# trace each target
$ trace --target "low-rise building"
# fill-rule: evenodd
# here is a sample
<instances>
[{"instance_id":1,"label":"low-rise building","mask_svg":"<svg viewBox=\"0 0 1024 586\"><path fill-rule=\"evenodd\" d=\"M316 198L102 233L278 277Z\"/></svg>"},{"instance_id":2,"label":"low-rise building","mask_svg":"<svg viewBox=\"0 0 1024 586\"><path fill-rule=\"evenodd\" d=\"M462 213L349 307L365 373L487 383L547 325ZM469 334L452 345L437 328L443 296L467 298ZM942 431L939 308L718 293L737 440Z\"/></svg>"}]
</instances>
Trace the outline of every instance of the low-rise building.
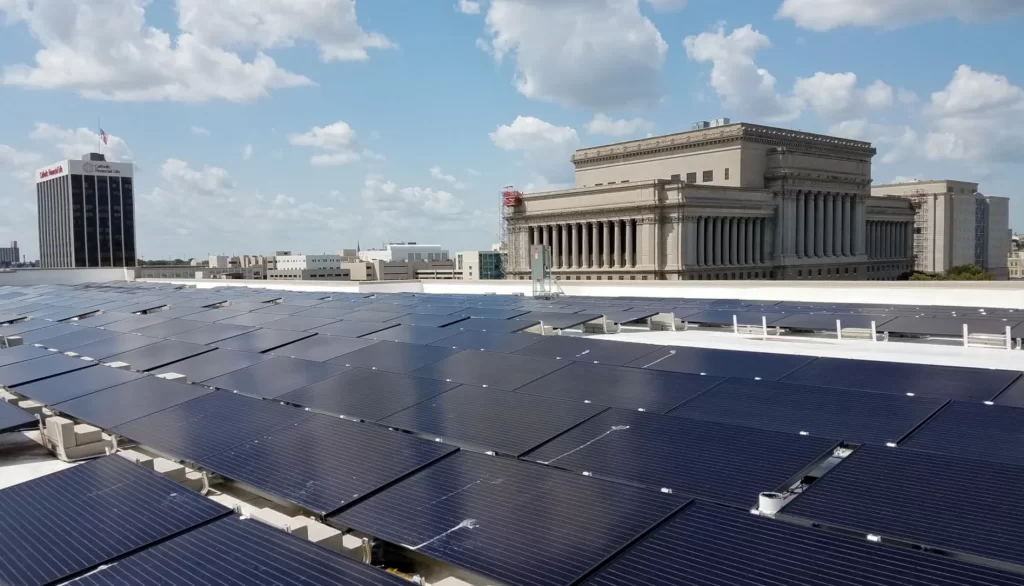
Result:
<instances>
[{"instance_id":1,"label":"low-rise building","mask_svg":"<svg viewBox=\"0 0 1024 586\"><path fill-rule=\"evenodd\" d=\"M493 251L468 251L456 253L456 270L462 280L478 280L503 279L502 253Z\"/></svg>"},{"instance_id":2,"label":"low-rise building","mask_svg":"<svg viewBox=\"0 0 1024 586\"><path fill-rule=\"evenodd\" d=\"M21 263L22 261L17 241L12 241L10 247L0 247L0 266L9 267Z\"/></svg>"},{"instance_id":3,"label":"low-rise building","mask_svg":"<svg viewBox=\"0 0 1024 586\"><path fill-rule=\"evenodd\" d=\"M347 281L351 280L350 270L338 267L332 267L330 268L298 269L277 269L267 271L267 280L318 280Z\"/></svg>"},{"instance_id":4,"label":"low-rise building","mask_svg":"<svg viewBox=\"0 0 1024 586\"><path fill-rule=\"evenodd\" d=\"M359 259L369 262L382 261L386 262L401 261L445 261L449 259L449 251L438 245L427 245L408 242L406 243L390 243L381 249L370 249L358 252Z\"/></svg>"},{"instance_id":5,"label":"low-rise building","mask_svg":"<svg viewBox=\"0 0 1024 586\"><path fill-rule=\"evenodd\" d=\"M308 255L286 254L288 255L276 255L275 270L283 271L292 270L308 270L337 269L341 268L342 256L334 254Z\"/></svg>"}]
</instances>

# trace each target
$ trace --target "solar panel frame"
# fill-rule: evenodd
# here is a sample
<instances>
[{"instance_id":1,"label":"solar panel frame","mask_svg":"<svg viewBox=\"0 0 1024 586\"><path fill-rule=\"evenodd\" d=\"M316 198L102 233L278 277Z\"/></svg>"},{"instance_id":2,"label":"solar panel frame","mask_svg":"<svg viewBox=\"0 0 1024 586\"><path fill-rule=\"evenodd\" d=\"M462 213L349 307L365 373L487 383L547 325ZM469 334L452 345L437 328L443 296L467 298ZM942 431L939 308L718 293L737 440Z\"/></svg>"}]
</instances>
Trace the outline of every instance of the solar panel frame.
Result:
<instances>
[{"instance_id":1,"label":"solar panel frame","mask_svg":"<svg viewBox=\"0 0 1024 586\"><path fill-rule=\"evenodd\" d=\"M534 311L512 319L521 320L538 321L546 327L550 327L557 330L568 329L583 325L587 322L604 318L603 314L589 313L564 313L552 312Z\"/></svg>"},{"instance_id":2,"label":"solar panel frame","mask_svg":"<svg viewBox=\"0 0 1024 586\"><path fill-rule=\"evenodd\" d=\"M11 324L0 327L0 337L19 336L29 332L51 327L55 324L42 320L30 320L32 319Z\"/></svg>"},{"instance_id":3,"label":"solar panel frame","mask_svg":"<svg viewBox=\"0 0 1024 586\"><path fill-rule=\"evenodd\" d=\"M522 456L527 460L608 480L643 486L655 491L665 489L710 501L748 509L757 502L759 493L778 490L832 453L841 442L823 438L810 437L618 409L609 409Z\"/></svg>"},{"instance_id":4,"label":"solar panel frame","mask_svg":"<svg viewBox=\"0 0 1024 586\"><path fill-rule=\"evenodd\" d=\"M677 372L702 373L713 376L736 377L766 380L779 380L791 372L816 359L810 356L724 350L682 346L668 347L631 362L627 366Z\"/></svg>"},{"instance_id":5,"label":"solar panel frame","mask_svg":"<svg viewBox=\"0 0 1024 586\"><path fill-rule=\"evenodd\" d=\"M459 383L506 390L514 390L565 366L569 362L549 359L473 350L467 350L409 372L410 375L443 380L450 380Z\"/></svg>"},{"instance_id":6,"label":"solar panel frame","mask_svg":"<svg viewBox=\"0 0 1024 586\"><path fill-rule=\"evenodd\" d=\"M25 384L31 383L94 366L93 362L85 361L58 354L53 354L32 360L24 361L0 367L0 387L15 388Z\"/></svg>"},{"instance_id":7,"label":"solar panel frame","mask_svg":"<svg viewBox=\"0 0 1024 586\"><path fill-rule=\"evenodd\" d=\"M412 406L381 420L381 424L450 443L517 457L604 411L602 407L467 385L463 385Z\"/></svg>"},{"instance_id":8,"label":"solar panel frame","mask_svg":"<svg viewBox=\"0 0 1024 586\"><path fill-rule=\"evenodd\" d=\"M98 361L102 361L108 358L163 341L158 338L152 338L130 334L118 334L118 335L75 347L73 351L78 354Z\"/></svg>"},{"instance_id":9,"label":"solar panel frame","mask_svg":"<svg viewBox=\"0 0 1024 586\"><path fill-rule=\"evenodd\" d=\"M329 361L335 364L406 374L418 368L437 362L460 352L460 350L430 345L413 344L400 342L380 341L361 349L343 355Z\"/></svg>"},{"instance_id":10,"label":"solar panel frame","mask_svg":"<svg viewBox=\"0 0 1024 586\"><path fill-rule=\"evenodd\" d=\"M296 316L292 315L290 316L284 316L271 322L266 323L260 326L264 328L296 331L309 331L335 323L340 320Z\"/></svg>"},{"instance_id":11,"label":"solar panel frame","mask_svg":"<svg viewBox=\"0 0 1024 586\"><path fill-rule=\"evenodd\" d=\"M263 313L280 315L284 316L291 315L307 310L307 306L286 305L288 304L272 304L265 307L254 310L252 313Z\"/></svg>"},{"instance_id":12,"label":"solar panel frame","mask_svg":"<svg viewBox=\"0 0 1024 586\"><path fill-rule=\"evenodd\" d=\"M314 307L312 308L307 308L303 311L292 315L303 317L321 318L325 319L340 320L346 315L349 314L353 310L332 309L330 308Z\"/></svg>"},{"instance_id":13,"label":"solar panel frame","mask_svg":"<svg viewBox=\"0 0 1024 586\"><path fill-rule=\"evenodd\" d=\"M265 327L270 323L284 318L285 316L261 313L246 313L241 315L224 319L218 320L217 323L234 325Z\"/></svg>"},{"instance_id":14,"label":"solar panel frame","mask_svg":"<svg viewBox=\"0 0 1024 586\"><path fill-rule=\"evenodd\" d=\"M396 320L408 314L405 312L385 312L366 310L361 309L348 314L343 317L344 321L353 321L377 323Z\"/></svg>"},{"instance_id":15,"label":"solar panel frame","mask_svg":"<svg viewBox=\"0 0 1024 586\"><path fill-rule=\"evenodd\" d=\"M264 329L258 329L222 340L210 345L220 348L251 352L268 352L289 344L315 336L314 332L296 332L288 330Z\"/></svg>"},{"instance_id":16,"label":"solar panel frame","mask_svg":"<svg viewBox=\"0 0 1024 586\"><path fill-rule=\"evenodd\" d=\"M167 321L172 318L166 318L155 315L141 315L108 324L102 327L108 330L123 333L132 333L136 330Z\"/></svg>"},{"instance_id":17,"label":"solar panel frame","mask_svg":"<svg viewBox=\"0 0 1024 586\"><path fill-rule=\"evenodd\" d=\"M31 414L21 409L14 405L0 400L0 434L36 427L39 425L39 421Z\"/></svg>"},{"instance_id":18,"label":"solar panel frame","mask_svg":"<svg viewBox=\"0 0 1024 586\"><path fill-rule=\"evenodd\" d=\"M453 329L458 329L462 331L490 331L506 333L517 333L535 326L541 322L534 320L524 320L502 319L478 318L474 318L476 317L448 326Z\"/></svg>"},{"instance_id":19,"label":"solar panel frame","mask_svg":"<svg viewBox=\"0 0 1024 586\"><path fill-rule=\"evenodd\" d=\"M350 527L454 565L502 583L559 586L575 583L608 557L628 545L687 502L681 498L598 481L531 464L458 451L385 490L327 519L335 527Z\"/></svg>"},{"instance_id":20,"label":"solar panel frame","mask_svg":"<svg viewBox=\"0 0 1024 586\"><path fill-rule=\"evenodd\" d=\"M52 338L47 338L43 343L46 347L57 349L61 351L68 351L80 346L113 337L123 335L116 332L109 331L101 328L78 326L75 332Z\"/></svg>"},{"instance_id":21,"label":"solar panel frame","mask_svg":"<svg viewBox=\"0 0 1024 586\"><path fill-rule=\"evenodd\" d=\"M167 339L178 341L199 344L212 344L239 335L241 335L255 330L259 328L244 326L236 326L228 324L209 323L203 322L203 326L199 328L194 329L171 336Z\"/></svg>"},{"instance_id":22,"label":"solar panel frame","mask_svg":"<svg viewBox=\"0 0 1024 586\"><path fill-rule=\"evenodd\" d=\"M23 344L29 344L44 343L48 340L72 333L75 333L83 327L69 324L55 324L48 327L34 330L20 334Z\"/></svg>"},{"instance_id":23,"label":"solar panel frame","mask_svg":"<svg viewBox=\"0 0 1024 586\"><path fill-rule=\"evenodd\" d=\"M378 421L460 386L458 384L362 368L353 368L343 373L279 396L276 400L300 406L316 412L370 421Z\"/></svg>"},{"instance_id":24,"label":"solar panel frame","mask_svg":"<svg viewBox=\"0 0 1024 586\"><path fill-rule=\"evenodd\" d=\"M323 327L310 330L320 335L325 335L356 338L362 337L401 325L396 322L391 323L387 322L378 323L372 322L340 321Z\"/></svg>"},{"instance_id":25,"label":"solar panel frame","mask_svg":"<svg viewBox=\"0 0 1024 586\"><path fill-rule=\"evenodd\" d=\"M0 519L0 543L5 551L4 560L20 560L18 567L0 562L0 582L20 585L39 585L59 582L126 554L230 513L229 509L188 490L118 456L108 456L25 482L0 491L0 507L6 512Z\"/></svg>"},{"instance_id":26,"label":"solar panel frame","mask_svg":"<svg viewBox=\"0 0 1024 586\"><path fill-rule=\"evenodd\" d=\"M91 327L102 327L114 323L135 317L131 314L116 312L109 312L105 311L99 314L91 316L78 320L79 325Z\"/></svg>"},{"instance_id":27,"label":"solar panel frame","mask_svg":"<svg viewBox=\"0 0 1024 586\"><path fill-rule=\"evenodd\" d=\"M175 301L175 306L150 315L172 319L177 319L206 312L209 309L199 306L178 306L178 301Z\"/></svg>"},{"instance_id":28,"label":"solar panel frame","mask_svg":"<svg viewBox=\"0 0 1024 586\"><path fill-rule=\"evenodd\" d=\"M262 437L234 447L200 461L200 465L225 477L233 479L322 515L330 514L409 475L453 452L457 449L385 429L322 415L315 415Z\"/></svg>"},{"instance_id":29,"label":"solar panel frame","mask_svg":"<svg viewBox=\"0 0 1024 586\"><path fill-rule=\"evenodd\" d=\"M458 312L455 314L471 318L482 318L507 320L520 317L530 312L528 310L514 309L488 308L486 307L474 307Z\"/></svg>"},{"instance_id":30,"label":"solar panel frame","mask_svg":"<svg viewBox=\"0 0 1024 586\"><path fill-rule=\"evenodd\" d=\"M218 322L222 320L240 316L249 313L246 312L224 308L217 308L191 315L190 319L196 321L202 321L211 323Z\"/></svg>"},{"instance_id":31,"label":"solar panel frame","mask_svg":"<svg viewBox=\"0 0 1024 586\"><path fill-rule=\"evenodd\" d=\"M207 326L208 323L199 321L183 319L170 319L163 322L132 331L134 334L164 339L169 339L173 336Z\"/></svg>"},{"instance_id":32,"label":"solar panel frame","mask_svg":"<svg viewBox=\"0 0 1024 586\"><path fill-rule=\"evenodd\" d=\"M161 341L121 354L110 357L107 360L128 363L133 371L151 371L173 363L188 359L215 350L211 346L168 340Z\"/></svg>"},{"instance_id":33,"label":"solar panel frame","mask_svg":"<svg viewBox=\"0 0 1024 586\"><path fill-rule=\"evenodd\" d=\"M10 348L0 349L0 367L6 366L29 360L40 358L52 355L53 353L45 349L32 346L23 346L25 345Z\"/></svg>"},{"instance_id":34,"label":"solar panel frame","mask_svg":"<svg viewBox=\"0 0 1024 586\"><path fill-rule=\"evenodd\" d=\"M925 451L955 456L1024 466L1024 409L951 401L915 431L901 444L901 448Z\"/></svg>"},{"instance_id":35,"label":"solar panel frame","mask_svg":"<svg viewBox=\"0 0 1024 586\"><path fill-rule=\"evenodd\" d=\"M1022 322L1020 318L982 318L965 316L961 317L921 317L901 316L893 319L879 327L879 331L895 334L945 336L958 338L963 336L963 326L967 324L969 333L980 333L996 335L1004 334L1006 326L1013 328Z\"/></svg>"},{"instance_id":36,"label":"solar panel frame","mask_svg":"<svg viewBox=\"0 0 1024 586\"><path fill-rule=\"evenodd\" d=\"M579 362L572 362L562 368L515 390L519 393L537 395L571 401L664 414L698 396L722 382L723 378L691 374L646 370L620 366Z\"/></svg>"},{"instance_id":37,"label":"solar panel frame","mask_svg":"<svg viewBox=\"0 0 1024 586\"><path fill-rule=\"evenodd\" d=\"M396 320L403 325L440 328L449 326L471 318L460 316L420 313L410 313Z\"/></svg>"},{"instance_id":38,"label":"solar panel frame","mask_svg":"<svg viewBox=\"0 0 1024 586\"><path fill-rule=\"evenodd\" d=\"M518 334L484 331L462 331L430 345L462 350L469 349L503 353L515 353L540 341L541 336L526 334Z\"/></svg>"},{"instance_id":39,"label":"solar panel frame","mask_svg":"<svg viewBox=\"0 0 1024 586\"><path fill-rule=\"evenodd\" d=\"M127 383L144 377L144 374L99 365L94 368L88 368L19 386L18 393L45 405L54 405L112 387Z\"/></svg>"},{"instance_id":40,"label":"solar panel frame","mask_svg":"<svg viewBox=\"0 0 1024 586\"><path fill-rule=\"evenodd\" d=\"M811 485L782 509L782 514L852 531L877 535L952 552L958 552L1020 565L1024 564L1024 549L1006 546L1024 543L1024 513L1015 504L1024 492L1024 467L899 448L885 448L867 445L859 448ZM954 501L957 506L943 507L935 504Z\"/></svg>"},{"instance_id":41,"label":"solar panel frame","mask_svg":"<svg viewBox=\"0 0 1024 586\"><path fill-rule=\"evenodd\" d=\"M328 362L355 351L374 345L376 341L364 339L326 336L317 335L276 349L268 352L273 355L319 362Z\"/></svg>"},{"instance_id":42,"label":"solar panel frame","mask_svg":"<svg viewBox=\"0 0 1024 586\"><path fill-rule=\"evenodd\" d=\"M536 342L516 351L517 354L623 366L659 351L663 351L667 347L651 344L645 344L571 336L535 336Z\"/></svg>"},{"instance_id":43,"label":"solar panel frame","mask_svg":"<svg viewBox=\"0 0 1024 586\"><path fill-rule=\"evenodd\" d=\"M346 371L347 367L326 363L279 357L275 357L270 360L262 362L201 382L208 386L264 398L274 398L289 392L309 385Z\"/></svg>"},{"instance_id":44,"label":"solar panel frame","mask_svg":"<svg viewBox=\"0 0 1024 586\"><path fill-rule=\"evenodd\" d=\"M55 410L107 430L129 422L208 394L213 391L204 387L169 381L153 377L144 377L130 382L85 395L54 405Z\"/></svg>"},{"instance_id":45,"label":"solar panel frame","mask_svg":"<svg viewBox=\"0 0 1024 586\"><path fill-rule=\"evenodd\" d=\"M365 335L361 338L382 341L400 342L416 344L428 344L453 337L459 333L458 331L437 327L416 326L408 325L396 325L395 327Z\"/></svg>"}]
</instances>

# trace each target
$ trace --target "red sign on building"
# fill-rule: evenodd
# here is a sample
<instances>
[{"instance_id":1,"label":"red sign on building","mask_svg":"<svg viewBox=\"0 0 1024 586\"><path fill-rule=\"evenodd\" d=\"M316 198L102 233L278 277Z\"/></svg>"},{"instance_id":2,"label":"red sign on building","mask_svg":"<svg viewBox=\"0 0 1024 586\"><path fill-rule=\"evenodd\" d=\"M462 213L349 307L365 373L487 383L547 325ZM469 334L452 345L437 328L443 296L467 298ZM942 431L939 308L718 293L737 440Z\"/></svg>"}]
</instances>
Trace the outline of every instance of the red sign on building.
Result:
<instances>
[{"instance_id":1,"label":"red sign on building","mask_svg":"<svg viewBox=\"0 0 1024 586\"><path fill-rule=\"evenodd\" d=\"M64 172L62 165L58 165L58 166L48 169L43 170L39 172L40 179L45 179L45 178L61 174Z\"/></svg>"}]
</instances>

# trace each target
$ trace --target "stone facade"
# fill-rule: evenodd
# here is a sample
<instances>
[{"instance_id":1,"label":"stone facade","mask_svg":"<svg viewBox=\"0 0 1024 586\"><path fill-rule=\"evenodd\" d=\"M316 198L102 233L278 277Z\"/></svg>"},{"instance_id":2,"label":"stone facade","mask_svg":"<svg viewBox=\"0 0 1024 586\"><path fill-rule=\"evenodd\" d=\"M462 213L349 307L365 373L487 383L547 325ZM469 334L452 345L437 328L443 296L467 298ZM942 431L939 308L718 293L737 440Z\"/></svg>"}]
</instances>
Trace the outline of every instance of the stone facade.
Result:
<instances>
[{"instance_id":1,"label":"stone facade","mask_svg":"<svg viewBox=\"0 0 1024 586\"><path fill-rule=\"evenodd\" d=\"M737 124L576 151L574 159L577 188L526 195L509 215L509 277L515 279L528 279L528 249L533 243L552 246L555 278L573 280L833 279L892 279L912 268L913 209L905 199L869 197L873 148L867 143L748 124Z\"/></svg>"}]
</instances>

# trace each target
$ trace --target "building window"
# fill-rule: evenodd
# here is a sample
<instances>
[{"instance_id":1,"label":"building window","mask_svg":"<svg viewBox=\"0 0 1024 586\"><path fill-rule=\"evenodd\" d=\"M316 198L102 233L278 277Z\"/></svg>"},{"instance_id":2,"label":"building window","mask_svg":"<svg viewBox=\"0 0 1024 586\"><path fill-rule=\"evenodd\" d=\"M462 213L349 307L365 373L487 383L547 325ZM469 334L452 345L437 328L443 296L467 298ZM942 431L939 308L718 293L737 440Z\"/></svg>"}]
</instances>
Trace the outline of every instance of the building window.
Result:
<instances>
[{"instance_id":1,"label":"building window","mask_svg":"<svg viewBox=\"0 0 1024 586\"><path fill-rule=\"evenodd\" d=\"M798 277L802 277L803 276L803 272L802 270L798 270Z\"/></svg>"},{"instance_id":2,"label":"building window","mask_svg":"<svg viewBox=\"0 0 1024 586\"><path fill-rule=\"evenodd\" d=\"M711 170L704 170L703 173L702 181L705 182L712 182L713 180L713 171Z\"/></svg>"},{"instance_id":3,"label":"building window","mask_svg":"<svg viewBox=\"0 0 1024 586\"><path fill-rule=\"evenodd\" d=\"M630 280L634 280L637 278L634 276L630 276Z\"/></svg>"},{"instance_id":4,"label":"building window","mask_svg":"<svg viewBox=\"0 0 1024 586\"><path fill-rule=\"evenodd\" d=\"M697 178L696 172L691 172L686 174L686 182L689 183L696 183L697 181L696 176Z\"/></svg>"},{"instance_id":5,"label":"building window","mask_svg":"<svg viewBox=\"0 0 1024 586\"><path fill-rule=\"evenodd\" d=\"M620 275L618 278L618 280L624 280L624 276Z\"/></svg>"},{"instance_id":6,"label":"building window","mask_svg":"<svg viewBox=\"0 0 1024 586\"><path fill-rule=\"evenodd\" d=\"M648 280L648 276L645 275L640 278L645 281Z\"/></svg>"},{"instance_id":7,"label":"building window","mask_svg":"<svg viewBox=\"0 0 1024 586\"><path fill-rule=\"evenodd\" d=\"M586 276L586 280L591 280L591 277L590 276Z\"/></svg>"},{"instance_id":8,"label":"building window","mask_svg":"<svg viewBox=\"0 0 1024 586\"><path fill-rule=\"evenodd\" d=\"M679 174L672 174L670 178L670 180L675 181L680 181L681 179L681 175Z\"/></svg>"},{"instance_id":9,"label":"building window","mask_svg":"<svg viewBox=\"0 0 1024 586\"><path fill-rule=\"evenodd\" d=\"M724 171L724 180L728 181L730 178L730 170L729 168L725 168Z\"/></svg>"}]
</instances>

